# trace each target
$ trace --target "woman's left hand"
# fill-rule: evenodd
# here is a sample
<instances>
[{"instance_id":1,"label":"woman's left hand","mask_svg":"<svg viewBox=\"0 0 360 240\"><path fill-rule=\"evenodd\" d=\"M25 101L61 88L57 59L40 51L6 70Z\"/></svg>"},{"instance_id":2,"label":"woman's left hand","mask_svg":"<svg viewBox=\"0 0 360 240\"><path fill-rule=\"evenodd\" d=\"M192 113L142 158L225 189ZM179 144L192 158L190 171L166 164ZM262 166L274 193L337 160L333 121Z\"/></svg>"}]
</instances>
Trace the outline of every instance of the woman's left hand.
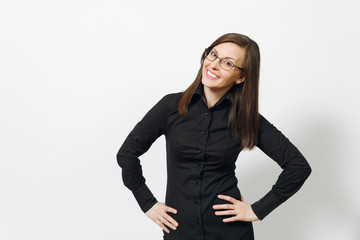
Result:
<instances>
[{"instance_id":1,"label":"woman's left hand","mask_svg":"<svg viewBox=\"0 0 360 240\"><path fill-rule=\"evenodd\" d=\"M219 216L228 215L235 215L235 216L228 218L223 219L223 222L243 221L250 222L259 220L258 218L253 211L250 204L244 200L243 196L241 194L241 201L234 198L230 196L224 195L218 195L218 198L231 202L231 204L223 204L213 205L213 209L226 209L226 211L217 211L216 210L215 215Z\"/></svg>"}]
</instances>

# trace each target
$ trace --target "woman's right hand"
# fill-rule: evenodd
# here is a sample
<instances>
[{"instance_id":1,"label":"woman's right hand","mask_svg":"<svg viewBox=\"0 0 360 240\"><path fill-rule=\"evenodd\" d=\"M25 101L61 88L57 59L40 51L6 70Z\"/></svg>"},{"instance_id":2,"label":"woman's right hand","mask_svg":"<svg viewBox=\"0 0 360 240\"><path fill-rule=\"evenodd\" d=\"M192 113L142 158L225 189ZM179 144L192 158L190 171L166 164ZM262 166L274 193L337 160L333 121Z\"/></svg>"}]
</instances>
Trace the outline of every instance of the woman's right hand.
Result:
<instances>
[{"instance_id":1,"label":"woman's right hand","mask_svg":"<svg viewBox=\"0 0 360 240\"><path fill-rule=\"evenodd\" d=\"M175 214L177 213L177 210L168 206L167 206L162 202L157 202L155 205L146 212L146 215L162 228L164 230L168 233L170 233L170 231L164 226L166 225L170 227L175 231L178 225L178 224L171 216L167 214L167 212L171 212Z\"/></svg>"}]
</instances>

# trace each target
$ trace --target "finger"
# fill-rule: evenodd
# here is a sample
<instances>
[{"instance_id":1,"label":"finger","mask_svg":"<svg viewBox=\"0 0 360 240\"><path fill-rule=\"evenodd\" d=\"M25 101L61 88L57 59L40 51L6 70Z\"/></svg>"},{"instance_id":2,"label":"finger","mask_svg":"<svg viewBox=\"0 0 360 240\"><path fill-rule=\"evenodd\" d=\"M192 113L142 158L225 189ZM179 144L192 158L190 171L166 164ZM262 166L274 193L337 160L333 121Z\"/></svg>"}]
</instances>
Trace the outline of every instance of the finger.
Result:
<instances>
[{"instance_id":1,"label":"finger","mask_svg":"<svg viewBox=\"0 0 360 240\"><path fill-rule=\"evenodd\" d=\"M163 217L161 219L162 223L168 226L174 230L176 230L176 227L174 223L173 225L173 223L170 219L170 221L166 219Z\"/></svg>"},{"instance_id":2,"label":"finger","mask_svg":"<svg viewBox=\"0 0 360 240\"><path fill-rule=\"evenodd\" d=\"M230 202L235 203L236 199L230 196L224 195L218 195L218 199L219 198L226 200Z\"/></svg>"},{"instance_id":3,"label":"finger","mask_svg":"<svg viewBox=\"0 0 360 240\"><path fill-rule=\"evenodd\" d=\"M217 204L219 205L214 205L213 208L216 209L234 209L234 205L232 204Z\"/></svg>"},{"instance_id":4,"label":"finger","mask_svg":"<svg viewBox=\"0 0 360 240\"><path fill-rule=\"evenodd\" d=\"M162 221L162 220L157 219L156 222L165 232L170 233L170 232L165 226Z\"/></svg>"},{"instance_id":5,"label":"finger","mask_svg":"<svg viewBox=\"0 0 360 240\"><path fill-rule=\"evenodd\" d=\"M215 215L236 215L236 212L233 210L229 210L227 211L217 211L216 210Z\"/></svg>"},{"instance_id":6,"label":"finger","mask_svg":"<svg viewBox=\"0 0 360 240\"><path fill-rule=\"evenodd\" d=\"M167 207L166 210L167 212L171 212L175 214L177 213L177 210L171 207Z\"/></svg>"},{"instance_id":7,"label":"finger","mask_svg":"<svg viewBox=\"0 0 360 240\"><path fill-rule=\"evenodd\" d=\"M165 216L165 217L167 220L168 221L173 224L173 225L177 227L178 225L177 221L173 219L173 218L168 215Z\"/></svg>"},{"instance_id":8,"label":"finger","mask_svg":"<svg viewBox=\"0 0 360 240\"><path fill-rule=\"evenodd\" d=\"M232 222L237 221L237 219L234 215L234 217L223 219L223 222Z\"/></svg>"}]
</instances>

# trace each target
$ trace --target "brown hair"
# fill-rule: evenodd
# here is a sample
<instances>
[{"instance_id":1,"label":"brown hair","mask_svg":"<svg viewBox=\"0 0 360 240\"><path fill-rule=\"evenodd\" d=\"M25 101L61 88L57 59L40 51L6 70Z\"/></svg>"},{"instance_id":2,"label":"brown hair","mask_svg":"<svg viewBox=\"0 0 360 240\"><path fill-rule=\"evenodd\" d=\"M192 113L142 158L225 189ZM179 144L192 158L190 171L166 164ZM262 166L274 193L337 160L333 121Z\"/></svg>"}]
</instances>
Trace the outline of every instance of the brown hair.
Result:
<instances>
[{"instance_id":1,"label":"brown hair","mask_svg":"<svg viewBox=\"0 0 360 240\"><path fill-rule=\"evenodd\" d=\"M229 116L228 122L228 126L234 138L240 142L241 140L241 148L247 148L251 150L257 143L259 117L258 110L258 98L260 63L260 51L256 42L244 35L236 33L228 33L221 36L208 47L212 48L221 43L227 42L231 42L236 44L245 50L246 53L242 68L244 69L245 81L235 85L234 90L230 92L232 105ZM195 80L182 94L179 99L177 107L180 115L188 116L188 106L191 100L193 93L200 83L202 78L202 71L204 60L206 55L205 50L201 57L201 65Z\"/></svg>"}]
</instances>

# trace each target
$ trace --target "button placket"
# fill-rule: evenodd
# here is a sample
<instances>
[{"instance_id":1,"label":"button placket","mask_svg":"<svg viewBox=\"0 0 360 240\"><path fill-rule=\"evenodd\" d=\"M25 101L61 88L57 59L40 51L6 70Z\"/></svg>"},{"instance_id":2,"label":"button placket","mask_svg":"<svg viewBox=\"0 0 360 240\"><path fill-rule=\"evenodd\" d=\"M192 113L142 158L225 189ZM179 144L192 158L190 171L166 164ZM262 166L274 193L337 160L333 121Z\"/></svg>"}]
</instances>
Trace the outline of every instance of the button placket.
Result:
<instances>
[{"instance_id":1,"label":"button placket","mask_svg":"<svg viewBox=\"0 0 360 240\"><path fill-rule=\"evenodd\" d=\"M207 135L208 131L207 130L211 120L211 116L209 111L208 113L206 110L205 114L205 118L206 117L203 123L206 126L203 126L203 130L201 130L201 137L199 146L198 153L204 153L207 139Z\"/></svg>"},{"instance_id":2,"label":"button placket","mask_svg":"<svg viewBox=\"0 0 360 240\"><path fill-rule=\"evenodd\" d=\"M199 158L200 156L199 162L195 163L192 174L193 173L194 174L189 182L193 187L194 191L196 191L195 195L192 200L194 209L202 208L201 207L200 201L201 195L200 188L202 179L201 178L202 167L204 162L205 156L206 147L208 139L209 128L211 121L211 113L209 112L205 112L205 116L203 121L199 124L199 135L198 150ZM201 227L201 221L202 217L201 214L201 210L198 217L197 215L193 220L193 225L197 227Z\"/></svg>"}]
</instances>

